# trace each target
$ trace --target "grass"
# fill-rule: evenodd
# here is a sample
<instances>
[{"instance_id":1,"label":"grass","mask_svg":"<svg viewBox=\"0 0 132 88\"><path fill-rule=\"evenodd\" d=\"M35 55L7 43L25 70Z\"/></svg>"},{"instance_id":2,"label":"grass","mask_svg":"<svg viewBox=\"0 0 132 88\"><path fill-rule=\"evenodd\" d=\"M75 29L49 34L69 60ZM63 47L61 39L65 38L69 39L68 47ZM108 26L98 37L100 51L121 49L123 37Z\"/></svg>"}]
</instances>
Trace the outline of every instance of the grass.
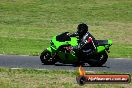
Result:
<instances>
[{"instance_id":1,"label":"grass","mask_svg":"<svg viewBox=\"0 0 132 88\"><path fill-rule=\"evenodd\" d=\"M76 81L76 77L78 73L75 71L65 71L49 70L41 70L25 69L13 69L15 70L6 68L0 68L0 86L1 84L0 88L130 88L132 86L132 82L128 84L113 84L115 85L111 84L87 84L83 86L80 86ZM95 73L98 74L110 74L107 72L97 72L99 73ZM92 73L86 73L89 74L94 74ZM114 74L116 73L111 73ZM132 74L131 75L132 77Z\"/></svg>"},{"instance_id":2,"label":"grass","mask_svg":"<svg viewBox=\"0 0 132 88\"><path fill-rule=\"evenodd\" d=\"M113 44L111 48L110 58L111 57L119 57L132 58L132 30L131 32L132 26L132 1L130 0L60 0L26 0L1 0L0 3L0 53L3 54L16 54L39 55L42 51L44 49L48 47L49 45L50 38L55 35L66 31L72 32L76 31L76 28L79 23L84 22L88 24L90 28L89 29L90 32L98 39L111 39L113 40Z\"/></svg>"}]
</instances>

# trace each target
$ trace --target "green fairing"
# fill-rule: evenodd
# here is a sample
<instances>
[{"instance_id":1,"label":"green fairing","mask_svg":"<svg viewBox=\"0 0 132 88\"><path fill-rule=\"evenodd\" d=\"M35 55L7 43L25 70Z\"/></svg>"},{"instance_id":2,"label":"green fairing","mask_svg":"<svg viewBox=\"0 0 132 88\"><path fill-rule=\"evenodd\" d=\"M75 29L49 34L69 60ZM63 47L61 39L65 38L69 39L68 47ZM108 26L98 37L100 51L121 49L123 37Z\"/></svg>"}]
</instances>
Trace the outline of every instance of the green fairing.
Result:
<instances>
[{"instance_id":1,"label":"green fairing","mask_svg":"<svg viewBox=\"0 0 132 88\"><path fill-rule=\"evenodd\" d=\"M54 46L53 47L54 49L58 49L60 47L58 46L64 45L66 45L71 44L69 45L74 46L78 45L77 40L79 40L75 37L71 37L71 41L60 42L56 40L56 37L53 37L52 42L54 42Z\"/></svg>"},{"instance_id":2,"label":"green fairing","mask_svg":"<svg viewBox=\"0 0 132 88\"><path fill-rule=\"evenodd\" d=\"M52 52L51 47L47 48L48 51L51 52Z\"/></svg>"},{"instance_id":3,"label":"green fairing","mask_svg":"<svg viewBox=\"0 0 132 88\"><path fill-rule=\"evenodd\" d=\"M103 46L99 46L98 45L97 50L98 53L104 51L105 49L105 47Z\"/></svg>"},{"instance_id":4,"label":"green fairing","mask_svg":"<svg viewBox=\"0 0 132 88\"><path fill-rule=\"evenodd\" d=\"M75 52L74 51L69 53L64 53L60 51L59 53L58 53L61 58L61 60L65 63L73 63L79 60L78 59L75 55Z\"/></svg>"},{"instance_id":5,"label":"green fairing","mask_svg":"<svg viewBox=\"0 0 132 88\"><path fill-rule=\"evenodd\" d=\"M77 43L78 39L76 37L71 37L71 41L60 42L56 40L56 36L52 38L52 40L51 40L52 42L51 42L51 46L49 48L47 48L48 51L51 52L51 54L54 54L54 52L56 52L57 49L58 49L61 45L69 45L70 44L71 46L77 46L78 45L78 42ZM65 63L71 63L72 62L72 63L78 60L78 58L76 57L75 52L72 52L72 53L70 52L70 53L65 53L60 51L58 52L58 55L60 56L63 62L65 62ZM66 56L66 55L68 55ZM67 57L67 56L69 56Z\"/></svg>"},{"instance_id":6,"label":"green fairing","mask_svg":"<svg viewBox=\"0 0 132 88\"><path fill-rule=\"evenodd\" d=\"M103 51L107 48L109 48L110 45L112 45L112 40L108 40L108 44L104 46L98 46L97 49L98 54L99 53Z\"/></svg>"},{"instance_id":7,"label":"green fairing","mask_svg":"<svg viewBox=\"0 0 132 88\"><path fill-rule=\"evenodd\" d=\"M112 45L112 40L108 40L108 44Z\"/></svg>"},{"instance_id":8,"label":"green fairing","mask_svg":"<svg viewBox=\"0 0 132 88\"><path fill-rule=\"evenodd\" d=\"M63 62L68 63L73 63L77 61L78 59L75 54L75 52L65 53L64 53L60 51L59 54L59 55L61 58ZM75 37L71 37L71 41L61 42L59 42L55 40L55 41L59 43L56 43L57 48L61 45L69 45L70 44L72 46L77 46L78 45L77 40L79 40Z\"/></svg>"}]
</instances>

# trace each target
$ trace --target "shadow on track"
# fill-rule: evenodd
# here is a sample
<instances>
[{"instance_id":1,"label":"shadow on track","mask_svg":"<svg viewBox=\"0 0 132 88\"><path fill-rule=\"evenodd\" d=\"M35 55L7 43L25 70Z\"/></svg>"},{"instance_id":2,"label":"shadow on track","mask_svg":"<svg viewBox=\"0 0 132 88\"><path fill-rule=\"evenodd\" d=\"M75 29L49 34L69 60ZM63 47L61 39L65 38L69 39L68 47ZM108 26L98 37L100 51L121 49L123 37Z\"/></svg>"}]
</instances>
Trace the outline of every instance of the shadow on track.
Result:
<instances>
[{"instance_id":1,"label":"shadow on track","mask_svg":"<svg viewBox=\"0 0 132 88\"><path fill-rule=\"evenodd\" d=\"M73 64L67 64L59 63L55 63L55 66L69 66L76 67L80 67ZM90 66L86 63L81 66L83 67L97 67L95 66ZM108 66L100 66L101 69L102 67L105 68L111 68Z\"/></svg>"}]
</instances>

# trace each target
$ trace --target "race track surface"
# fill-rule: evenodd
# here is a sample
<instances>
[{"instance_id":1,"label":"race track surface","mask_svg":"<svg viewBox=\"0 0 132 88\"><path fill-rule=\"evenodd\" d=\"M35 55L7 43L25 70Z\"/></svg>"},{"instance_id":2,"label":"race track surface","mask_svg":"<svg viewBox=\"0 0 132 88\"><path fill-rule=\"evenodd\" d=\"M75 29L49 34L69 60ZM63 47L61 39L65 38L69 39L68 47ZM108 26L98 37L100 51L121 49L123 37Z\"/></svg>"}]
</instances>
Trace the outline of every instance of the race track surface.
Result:
<instances>
[{"instance_id":1,"label":"race track surface","mask_svg":"<svg viewBox=\"0 0 132 88\"><path fill-rule=\"evenodd\" d=\"M25 68L38 69L42 69L57 70L76 70L77 68L78 67L74 67L73 65L66 64L68 65L61 64L53 65L43 65L40 60L39 57L40 56L25 56L9 55L0 55L0 67L18 68ZM116 59L109 58L106 64L103 65L105 66L100 67L96 67L84 66L84 69L87 71L92 71L97 72L95 71L112 72L118 72L127 73L132 72L132 59L128 59L114 58Z\"/></svg>"}]
</instances>

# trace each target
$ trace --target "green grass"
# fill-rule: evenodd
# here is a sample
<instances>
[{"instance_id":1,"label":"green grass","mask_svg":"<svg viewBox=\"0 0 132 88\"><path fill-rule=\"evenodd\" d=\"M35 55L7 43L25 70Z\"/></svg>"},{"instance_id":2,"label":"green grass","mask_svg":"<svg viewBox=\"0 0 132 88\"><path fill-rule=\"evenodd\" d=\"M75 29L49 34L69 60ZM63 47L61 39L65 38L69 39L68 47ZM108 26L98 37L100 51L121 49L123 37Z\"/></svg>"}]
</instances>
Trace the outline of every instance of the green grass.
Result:
<instances>
[{"instance_id":1,"label":"green grass","mask_svg":"<svg viewBox=\"0 0 132 88\"><path fill-rule=\"evenodd\" d=\"M79 23L84 22L88 24L90 28L89 29L90 32L98 39L111 39L113 40L113 44L111 48L110 58L111 57L121 57L132 58L132 30L131 32L132 26L132 1L130 0L25 0L1 0L0 3L0 53L3 54L20 54L35 55L39 55L42 51L44 49L48 47L49 45L50 38L55 35L66 31L72 32L76 31L76 28Z\"/></svg>"},{"instance_id":2,"label":"green grass","mask_svg":"<svg viewBox=\"0 0 132 88\"><path fill-rule=\"evenodd\" d=\"M76 79L77 73L78 75L77 71L65 71L61 70L63 71L51 70L43 70L39 71L41 70L25 69L14 69L16 70L5 68L0 68L0 88L130 88L132 86L132 82L128 84L113 84L115 85L111 84L87 84L83 86L79 86L81 85L77 84ZM110 74L109 72L97 72L99 73L95 73L98 74ZM96 74L94 73L86 73L89 74ZM116 73L111 73L111 74L115 74ZM132 74L131 75L132 77Z\"/></svg>"}]
</instances>

